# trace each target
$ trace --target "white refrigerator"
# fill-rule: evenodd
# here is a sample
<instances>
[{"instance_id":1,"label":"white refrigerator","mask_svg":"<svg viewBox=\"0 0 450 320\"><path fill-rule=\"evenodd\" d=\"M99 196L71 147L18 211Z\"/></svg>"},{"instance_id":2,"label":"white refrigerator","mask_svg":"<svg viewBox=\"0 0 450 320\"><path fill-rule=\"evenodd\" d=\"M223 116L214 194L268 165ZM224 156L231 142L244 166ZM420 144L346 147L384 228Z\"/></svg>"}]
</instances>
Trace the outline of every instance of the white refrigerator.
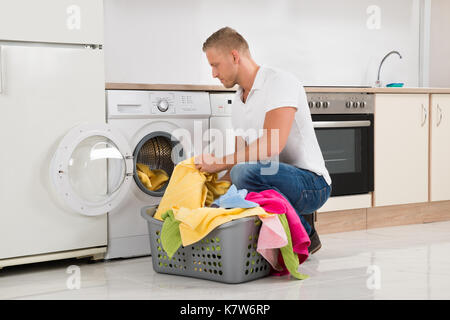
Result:
<instances>
[{"instance_id":1,"label":"white refrigerator","mask_svg":"<svg viewBox=\"0 0 450 320\"><path fill-rule=\"evenodd\" d=\"M96 201L101 202L101 208L108 206L106 184L106 160L88 168L86 172L79 172L88 163L77 160L83 157L83 143L91 146L97 144L106 151L109 140L101 134L89 140L82 131L71 140L69 133L80 128L86 128L85 124L105 124L105 107L103 37L103 0L0 0L0 220L0 268L11 265L74 257L89 256L100 259L106 251L107 241L107 213L88 209ZM92 173L105 180L99 186L85 182L86 175ZM88 199L82 198L92 191L94 195ZM104 196L101 200L95 197L95 192ZM93 131L105 129L100 125Z\"/></svg>"}]
</instances>

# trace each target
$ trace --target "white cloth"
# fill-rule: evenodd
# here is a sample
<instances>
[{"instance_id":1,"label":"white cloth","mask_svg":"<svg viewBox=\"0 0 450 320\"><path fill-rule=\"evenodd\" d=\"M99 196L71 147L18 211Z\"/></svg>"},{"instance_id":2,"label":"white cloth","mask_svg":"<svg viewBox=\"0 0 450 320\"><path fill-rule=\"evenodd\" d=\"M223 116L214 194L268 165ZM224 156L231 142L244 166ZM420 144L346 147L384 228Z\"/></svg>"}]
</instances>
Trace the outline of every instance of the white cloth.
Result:
<instances>
[{"instance_id":1,"label":"white cloth","mask_svg":"<svg viewBox=\"0 0 450 320\"><path fill-rule=\"evenodd\" d=\"M322 153L315 134L304 88L300 81L292 74L272 67L260 66L251 89L245 103L242 102L242 86L237 89L232 106L232 124L235 135L243 137L249 144L261 136L265 117L265 113L274 109L288 106L296 108L295 118L286 144L279 156L279 161L304 169L311 171L323 177L327 183L331 186L331 179L325 164Z\"/></svg>"}]
</instances>

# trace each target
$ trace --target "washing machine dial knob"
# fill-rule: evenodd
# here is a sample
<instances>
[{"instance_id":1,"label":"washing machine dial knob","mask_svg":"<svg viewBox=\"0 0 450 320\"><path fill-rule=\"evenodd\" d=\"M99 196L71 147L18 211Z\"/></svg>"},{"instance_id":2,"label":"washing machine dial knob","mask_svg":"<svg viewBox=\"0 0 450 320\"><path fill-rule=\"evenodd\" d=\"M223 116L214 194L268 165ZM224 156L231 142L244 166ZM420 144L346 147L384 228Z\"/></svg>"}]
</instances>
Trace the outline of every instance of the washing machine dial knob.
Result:
<instances>
[{"instance_id":1,"label":"washing machine dial knob","mask_svg":"<svg viewBox=\"0 0 450 320\"><path fill-rule=\"evenodd\" d=\"M159 111L164 112L166 112L168 110L169 106L169 102L165 99L160 99L157 103L157 107Z\"/></svg>"}]
</instances>

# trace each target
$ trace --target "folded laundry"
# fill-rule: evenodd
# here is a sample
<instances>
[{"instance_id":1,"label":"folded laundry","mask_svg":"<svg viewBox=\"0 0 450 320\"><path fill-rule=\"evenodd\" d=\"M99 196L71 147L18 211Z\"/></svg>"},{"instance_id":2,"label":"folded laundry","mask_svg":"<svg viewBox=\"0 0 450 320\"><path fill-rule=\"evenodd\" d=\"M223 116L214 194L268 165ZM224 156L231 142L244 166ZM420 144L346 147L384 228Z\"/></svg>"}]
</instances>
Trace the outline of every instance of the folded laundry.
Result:
<instances>
[{"instance_id":1,"label":"folded laundry","mask_svg":"<svg viewBox=\"0 0 450 320\"><path fill-rule=\"evenodd\" d=\"M160 169L150 169L147 165L140 163L136 163L138 177L142 184L148 189L154 191L160 189L163 185L169 178L168 174L164 170Z\"/></svg>"},{"instance_id":2,"label":"folded laundry","mask_svg":"<svg viewBox=\"0 0 450 320\"><path fill-rule=\"evenodd\" d=\"M300 219L295 210L286 198L276 191L271 189L258 192L251 192L247 194L246 199L247 200L258 203L265 211L272 213L279 213L277 214L285 213L288 223L292 240L293 251L297 253L300 265L309 257L308 248L310 245L310 240L308 235L300 220Z\"/></svg>"},{"instance_id":3,"label":"folded laundry","mask_svg":"<svg viewBox=\"0 0 450 320\"><path fill-rule=\"evenodd\" d=\"M258 204L250 201L244 200L248 192L246 189L237 190L236 185L232 184L226 193L218 198L212 203L220 207L229 209L230 208L252 208L258 206Z\"/></svg>"},{"instance_id":4,"label":"folded laundry","mask_svg":"<svg viewBox=\"0 0 450 320\"><path fill-rule=\"evenodd\" d=\"M247 209L241 208L226 209L224 208L216 208L204 207L195 209L191 209L183 207L179 208L175 207L172 208L175 219L181 222L179 228L183 246L186 246L195 243L203 238L217 227L225 223L233 220L251 216L268 217L272 216L272 214L268 213L259 206Z\"/></svg>"},{"instance_id":5,"label":"folded laundry","mask_svg":"<svg viewBox=\"0 0 450 320\"><path fill-rule=\"evenodd\" d=\"M218 176L217 173L212 174L199 171L195 166L194 161L194 156L183 161L176 165L166 189L164 195L159 204L157 211L153 217L161 221L161 214L174 207L183 207L187 209L197 209L211 204L218 196L225 194L230 186L230 182L226 181L217 181Z\"/></svg>"}]
</instances>

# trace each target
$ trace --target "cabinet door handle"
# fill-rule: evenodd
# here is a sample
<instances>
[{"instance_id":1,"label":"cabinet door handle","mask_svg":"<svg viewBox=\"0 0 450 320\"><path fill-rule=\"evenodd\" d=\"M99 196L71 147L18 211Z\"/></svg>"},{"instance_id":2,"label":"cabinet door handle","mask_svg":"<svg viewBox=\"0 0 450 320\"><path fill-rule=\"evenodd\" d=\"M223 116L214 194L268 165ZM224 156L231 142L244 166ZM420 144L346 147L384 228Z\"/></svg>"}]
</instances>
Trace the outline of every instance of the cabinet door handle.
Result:
<instances>
[{"instance_id":1,"label":"cabinet door handle","mask_svg":"<svg viewBox=\"0 0 450 320\"><path fill-rule=\"evenodd\" d=\"M422 104L422 108L424 115L424 119L421 125L423 127L425 125L427 118L427 111L425 107L424 108L424 104Z\"/></svg>"},{"instance_id":2,"label":"cabinet door handle","mask_svg":"<svg viewBox=\"0 0 450 320\"><path fill-rule=\"evenodd\" d=\"M439 126L442 120L443 116L442 110L439 105L438 103L437 106L437 110L439 115L437 125L435 126Z\"/></svg>"}]
</instances>

